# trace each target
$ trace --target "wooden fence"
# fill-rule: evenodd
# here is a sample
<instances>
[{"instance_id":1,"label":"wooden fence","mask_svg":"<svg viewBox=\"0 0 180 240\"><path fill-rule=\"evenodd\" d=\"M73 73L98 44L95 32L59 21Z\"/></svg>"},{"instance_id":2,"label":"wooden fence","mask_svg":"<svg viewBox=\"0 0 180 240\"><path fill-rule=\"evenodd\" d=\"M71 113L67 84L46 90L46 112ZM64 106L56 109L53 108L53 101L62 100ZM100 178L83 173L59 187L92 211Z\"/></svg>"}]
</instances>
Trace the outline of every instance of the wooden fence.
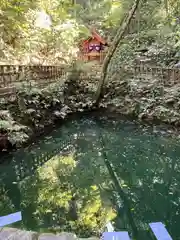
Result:
<instances>
[{"instance_id":1,"label":"wooden fence","mask_svg":"<svg viewBox=\"0 0 180 240\"><path fill-rule=\"evenodd\" d=\"M151 66L146 65L142 64L143 65L137 65L132 68L131 71L134 77L140 78L138 79L144 78L148 75L150 75L154 78L155 76L160 81L165 84L173 84L180 83L180 68L166 68Z\"/></svg>"},{"instance_id":2,"label":"wooden fence","mask_svg":"<svg viewBox=\"0 0 180 240\"><path fill-rule=\"evenodd\" d=\"M11 95L15 90L16 85L19 83L29 83L29 84L33 81L39 85L40 87L56 81L67 74L66 67L64 66L33 66L17 65L19 66L13 65L1 65L0 68L0 97L3 97Z\"/></svg>"},{"instance_id":3,"label":"wooden fence","mask_svg":"<svg viewBox=\"0 0 180 240\"><path fill-rule=\"evenodd\" d=\"M43 80L45 81L58 78L65 74L66 74L65 68L61 66L23 66L25 65L18 66L12 65L14 66L2 65L0 67L0 88L6 87L18 82L26 81L30 80L34 80L38 81Z\"/></svg>"},{"instance_id":4,"label":"wooden fence","mask_svg":"<svg viewBox=\"0 0 180 240\"><path fill-rule=\"evenodd\" d=\"M57 66L27 66L23 65L19 66L12 65L0 65L0 97L10 96L15 91L15 87L17 83L29 83L33 81L37 83L40 88L50 83L55 82L63 76L67 75L68 71L67 65ZM144 63L140 65L136 65L130 68L129 67L124 71L128 70L131 74L134 80L146 78L147 75L153 77L151 78L156 78L164 84L168 84L170 85L180 83L180 68L165 68L145 65ZM84 79L88 78L92 78L94 82L93 73L95 73L96 77L101 70L101 66L97 64L95 69L91 69L90 73L84 73L80 76Z\"/></svg>"}]
</instances>

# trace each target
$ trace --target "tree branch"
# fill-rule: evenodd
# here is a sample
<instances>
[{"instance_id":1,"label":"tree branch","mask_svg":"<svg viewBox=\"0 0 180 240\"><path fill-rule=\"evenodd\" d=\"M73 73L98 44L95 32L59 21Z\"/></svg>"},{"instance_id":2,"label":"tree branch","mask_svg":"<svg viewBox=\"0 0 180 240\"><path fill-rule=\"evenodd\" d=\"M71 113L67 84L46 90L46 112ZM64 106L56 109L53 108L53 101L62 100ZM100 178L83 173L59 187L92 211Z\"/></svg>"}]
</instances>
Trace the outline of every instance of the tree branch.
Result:
<instances>
[{"instance_id":1,"label":"tree branch","mask_svg":"<svg viewBox=\"0 0 180 240\"><path fill-rule=\"evenodd\" d=\"M102 67L102 72L101 77L98 88L96 93L96 97L95 98L96 104L99 104L100 101L102 96L101 95L104 84L106 79L108 66L117 48L119 43L122 39L137 9L139 5L140 1L141 0L135 0L134 4L133 5L128 14L125 18L122 25L120 26L119 30L118 30L116 35L106 56Z\"/></svg>"}]
</instances>

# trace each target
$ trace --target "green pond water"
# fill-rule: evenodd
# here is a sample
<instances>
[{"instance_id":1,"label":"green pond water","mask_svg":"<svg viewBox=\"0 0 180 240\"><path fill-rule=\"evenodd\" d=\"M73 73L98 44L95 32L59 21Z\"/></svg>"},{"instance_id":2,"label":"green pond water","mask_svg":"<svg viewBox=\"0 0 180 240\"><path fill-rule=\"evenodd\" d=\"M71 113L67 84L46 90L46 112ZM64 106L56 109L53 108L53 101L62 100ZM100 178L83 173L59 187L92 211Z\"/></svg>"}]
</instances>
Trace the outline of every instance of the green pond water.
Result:
<instances>
[{"instance_id":1,"label":"green pond water","mask_svg":"<svg viewBox=\"0 0 180 240\"><path fill-rule=\"evenodd\" d=\"M164 131L160 131L152 127L142 126L134 122L104 118L87 117L70 120L34 145L18 151L7 157L5 162L0 165L0 216L6 215L18 211L22 211L22 221L11 226L40 232L54 232L65 231L74 232L81 237L98 236L106 230L105 225L109 220L117 231L124 230L128 231L132 239L154 239L148 226L152 222L163 222L173 239L180 239L180 230L179 226L180 220L180 150L178 138L168 136Z\"/></svg>"}]
</instances>

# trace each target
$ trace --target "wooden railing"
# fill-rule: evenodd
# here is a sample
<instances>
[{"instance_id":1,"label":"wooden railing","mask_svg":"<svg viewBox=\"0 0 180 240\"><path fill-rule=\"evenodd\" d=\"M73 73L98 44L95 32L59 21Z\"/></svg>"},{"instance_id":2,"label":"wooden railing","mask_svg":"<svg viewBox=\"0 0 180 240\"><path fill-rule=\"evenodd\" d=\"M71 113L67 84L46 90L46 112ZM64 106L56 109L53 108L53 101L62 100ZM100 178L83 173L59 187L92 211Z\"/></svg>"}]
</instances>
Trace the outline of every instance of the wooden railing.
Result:
<instances>
[{"instance_id":1,"label":"wooden railing","mask_svg":"<svg viewBox=\"0 0 180 240\"><path fill-rule=\"evenodd\" d=\"M1 65L0 68L0 98L3 97L14 95L16 91L17 84L21 83L25 83L30 85L31 86L34 81L38 86L42 88L48 86L46 85L51 83L56 82L61 79L62 76L66 77L70 72L70 66L66 65L58 66L27 66L23 65L19 66L11 65ZM91 70L87 73L81 73L79 77L80 78L84 80L89 80L90 78L95 79L94 75L92 78L93 73L97 78L99 72L98 69L100 70L100 67L96 68L92 66Z\"/></svg>"},{"instance_id":2,"label":"wooden railing","mask_svg":"<svg viewBox=\"0 0 180 240\"><path fill-rule=\"evenodd\" d=\"M39 86L43 86L49 83L55 82L61 78L62 76L66 76L68 73L67 66L30 66L20 65L22 66L0 65L0 97L4 96L9 95L14 91L16 83L20 83L25 82L30 84L31 80L35 81ZM134 79L141 79L146 77L146 75L152 75L153 79L155 77L160 81L166 84L173 84L180 83L180 68L165 68L145 65L144 63L140 65L136 65L132 67L128 67L125 71L129 71ZM80 77L84 79L88 79L92 77L92 73L91 72L88 74L83 72ZM98 77L98 70L101 71L100 65L97 65L98 68L92 71ZM105 53L101 53L101 58L105 57ZM121 68L121 66L118 67Z\"/></svg>"},{"instance_id":3,"label":"wooden railing","mask_svg":"<svg viewBox=\"0 0 180 240\"><path fill-rule=\"evenodd\" d=\"M16 85L19 83L27 83L31 84L33 80L39 87L43 87L45 85L47 86L48 83L52 83L55 82L63 76L64 76L68 73L67 72L64 66L33 66L17 65L19 66L13 65L1 65L0 68L0 97L4 97L12 95L16 90Z\"/></svg>"},{"instance_id":4,"label":"wooden railing","mask_svg":"<svg viewBox=\"0 0 180 240\"><path fill-rule=\"evenodd\" d=\"M180 68L159 67L144 65L143 63L142 65L138 65L134 66L132 70L133 70L133 74L136 78L137 75L140 79L142 76L142 78L146 76L144 75L152 75L152 77L156 77L160 80L164 82L174 84L179 82L180 84Z\"/></svg>"},{"instance_id":5,"label":"wooden railing","mask_svg":"<svg viewBox=\"0 0 180 240\"><path fill-rule=\"evenodd\" d=\"M61 66L27 66L23 65L19 66L12 65L1 65L0 68L0 88L6 87L11 85L12 84L23 81L34 80L39 81L43 80L45 81L49 79L55 79L61 77L61 76L66 74L65 68L64 68Z\"/></svg>"}]
</instances>

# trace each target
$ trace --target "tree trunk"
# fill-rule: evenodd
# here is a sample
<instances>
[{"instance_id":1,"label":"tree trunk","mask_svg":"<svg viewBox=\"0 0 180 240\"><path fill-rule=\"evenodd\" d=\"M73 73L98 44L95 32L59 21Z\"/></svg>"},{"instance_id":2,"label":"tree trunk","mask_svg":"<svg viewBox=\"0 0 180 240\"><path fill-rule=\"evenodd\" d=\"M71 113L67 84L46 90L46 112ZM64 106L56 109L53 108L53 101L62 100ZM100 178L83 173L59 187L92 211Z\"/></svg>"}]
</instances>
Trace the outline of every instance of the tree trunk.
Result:
<instances>
[{"instance_id":1,"label":"tree trunk","mask_svg":"<svg viewBox=\"0 0 180 240\"><path fill-rule=\"evenodd\" d=\"M168 16L169 9L168 8L168 0L164 0L164 3L166 11L166 15Z\"/></svg>"},{"instance_id":2,"label":"tree trunk","mask_svg":"<svg viewBox=\"0 0 180 240\"><path fill-rule=\"evenodd\" d=\"M135 1L127 16L125 18L122 25L120 26L119 30L118 30L116 35L108 52L105 58L102 68L102 72L101 77L98 88L96 94L95 98L96 104L99 104L100 101L102 96L102 90L106 79L108 66L112 58L115 51L123 37L138 7L140 2L140 0L135 0Z\"/></svg>"}]
</instances>

